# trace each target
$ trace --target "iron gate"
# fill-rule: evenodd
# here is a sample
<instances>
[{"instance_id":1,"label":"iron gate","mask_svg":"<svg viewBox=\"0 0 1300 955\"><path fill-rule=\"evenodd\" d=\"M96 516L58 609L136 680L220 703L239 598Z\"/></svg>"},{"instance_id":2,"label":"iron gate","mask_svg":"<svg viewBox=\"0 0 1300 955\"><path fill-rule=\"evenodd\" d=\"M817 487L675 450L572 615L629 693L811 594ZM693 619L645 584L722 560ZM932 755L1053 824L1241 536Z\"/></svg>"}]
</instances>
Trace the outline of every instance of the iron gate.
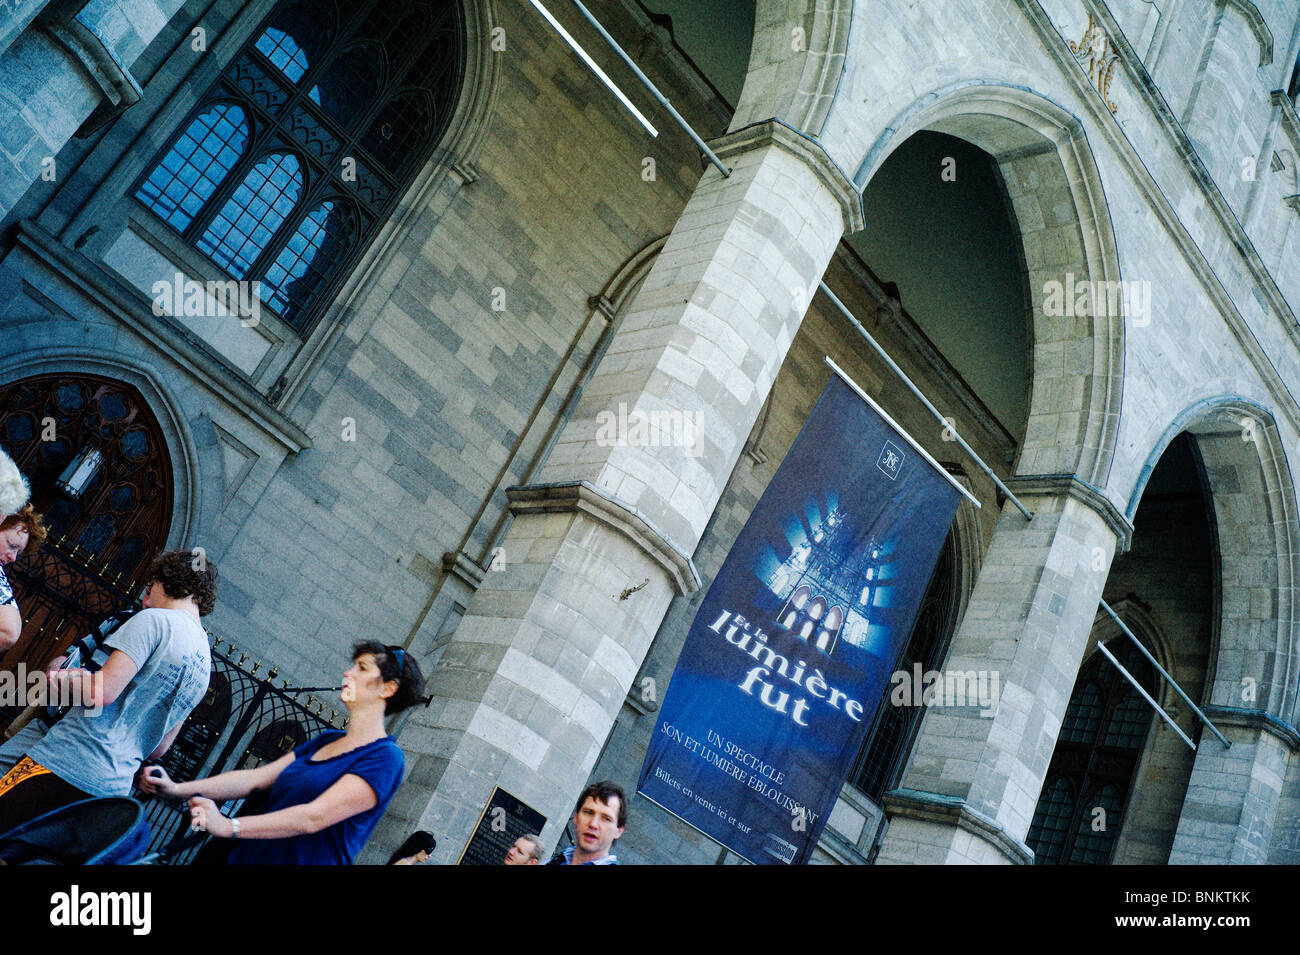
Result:
<instances>
[{"instance_id":1,"label":"iron gate","mask_svg":"<svg viewBox=\"0 0 1300 955\"><path fill-rule=\"evenodd\" d=\"M228 771L253 768L276 759L308 739L328 729L339 728L346 711L340 714L315 698L285 685L273 686L278 671L273 668L263 677L256 676L260 662L245 670L246 655L218 636L212 647L212 674L207 695L186 720L175 742L160 763L174 781L183 782ZM150 851L163 849L188 822L188 814L176 800L148 799L137 791L134 798L146 800L146 814L153 833ZM176 855L170 864L181 865L191 862L200 847L194 846ZM226 816L236 813L244 800L227 801L221 808Z\"/></svg>"}]
</instances>

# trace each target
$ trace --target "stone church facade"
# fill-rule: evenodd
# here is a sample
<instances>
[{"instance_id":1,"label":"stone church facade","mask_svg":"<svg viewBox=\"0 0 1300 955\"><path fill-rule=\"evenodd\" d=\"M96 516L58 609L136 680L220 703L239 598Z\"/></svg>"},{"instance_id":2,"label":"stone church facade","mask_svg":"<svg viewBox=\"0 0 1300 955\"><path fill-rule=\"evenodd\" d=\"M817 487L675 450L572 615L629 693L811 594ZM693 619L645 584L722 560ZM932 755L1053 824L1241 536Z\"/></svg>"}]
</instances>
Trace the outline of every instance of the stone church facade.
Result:
<instances>
[{"instance_id":1,"label":"stone church facade","mask_svg":"<svg viewBox=\"0 0 1300 955\"><path fill-rule=\"evenodd\" d=\"M314 0L32 0L0 5L0 441L54 474L98 434L117 428L105 454L132 457L127 435L147 432L150 479L130 485L154 517L70 514L58 548L96 583L123 591L145 548L202 546L220 564L221 604L209 627L299 685L331 684L354 641L400 643L421 659L432 701L395 726L409 773L364 857L374 861L416 827L439 840L435 862L456 862L496 786L539 810L548 847L561 842L573 801L590 778L612 778L631 791L697 603L827 382L828 355L974 493L980 510L963 503L932 586L935 618L912 658L942 671L997 673L1000 696L991 713L975 705L890 712L888 700L819 847L819 861L901 863L1300 862L1296 482L1289 461L1300 451L1300 118L1296 114L1300 14L1286 0L756 0L747 70L734 108L676 42L667 22L633 0L598 0L592 11L709 143L724 177L651 101L565 3L550 4L660 127L651 139L530 5L495 0L341 4ZM947 348L881 267L847 240L874 227L871 185L908 144L956 141L986 167L1004 211L1015 267L1002 278L1024 298L1014 318L1021 373L1001 376L1020 412L996 412L973 385L977 355L1013 348L972 324L973 345ZM1194 751L1134 696L1097 654L1103 642L1119 653L1127 638L1098 606L1103 597L1232 746L1227 749L1148 667L1147 688L1198 746ZM642 798L617 851L629 863L740 861ZM930 418L823 293L821 280L878 340L1033 515L1028 520ZM623 411L699 424L691 440L608 441L601 423ZM93 427L55 453L35 439L51 401L83 424L85 402L99 402ZM115 513L137 515L138 502L106 488Z\"/></svg>"}]
</instances>

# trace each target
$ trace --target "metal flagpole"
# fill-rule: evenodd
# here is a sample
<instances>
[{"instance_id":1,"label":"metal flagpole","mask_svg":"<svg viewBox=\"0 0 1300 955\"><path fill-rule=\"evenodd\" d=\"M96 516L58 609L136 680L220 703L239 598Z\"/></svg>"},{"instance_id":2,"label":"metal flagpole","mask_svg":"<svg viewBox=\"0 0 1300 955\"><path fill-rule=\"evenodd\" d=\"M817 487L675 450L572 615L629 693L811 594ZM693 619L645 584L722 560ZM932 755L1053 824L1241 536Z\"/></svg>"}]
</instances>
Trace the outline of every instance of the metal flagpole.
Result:
<instances>
[{"instance_id":1,"label":"metal flagpole","mask_svg":"<svg viewBox=\"0 0 1300 955\"><path fill-rule=\"evenodd\" d=\"M1226 748L1230 748L1231 744L1192 700L1166 670L1162 667L1131 630L1107 603L1103 599L1099 604L1111 617L1161 675L1166 679L1180 696L1190 707L1201 721L1216 735Z\"/></svg>"},{"instance_id":2,"label":"metal flagpole","mask_svg":"<svg viewBox=\"0 0 1300 955\"><path fill-rule=\"evenodd\" d=\"M1033 515L1006 486L942 415L877 342L823 281L818 284L823 292L912 393L918 398L945 429L952 433L954 439L976 464L1020 511L1028 519L1032 519Z\"/></svg>"},{"instance_id":3,"label":"metal flagpole","mask_svg":"<svg viewBox=\"0 0 1300 955\"><path fill-rule=\"evenodd\" d=\"M700 137L647 76L641 70L580 0L573 0L575 5L584 17L632 71L657 101L689 136L708 159L720 172L723 177L729 177L730 171Z\"/></svg>"},{"instance_id":4,"label":"metal flagpole","mask_svg":"<svg viewBox=\"0 0 1300 955\"><path fill-rule=\"evenodd\" d=\"M1143 697L1180 737L1195 751L1196 746L1159 704L1119 662L1104 644L1099 641L1097 645L1099 650L1116 668L1119 672Z\"/></svg>"}]
</instances>

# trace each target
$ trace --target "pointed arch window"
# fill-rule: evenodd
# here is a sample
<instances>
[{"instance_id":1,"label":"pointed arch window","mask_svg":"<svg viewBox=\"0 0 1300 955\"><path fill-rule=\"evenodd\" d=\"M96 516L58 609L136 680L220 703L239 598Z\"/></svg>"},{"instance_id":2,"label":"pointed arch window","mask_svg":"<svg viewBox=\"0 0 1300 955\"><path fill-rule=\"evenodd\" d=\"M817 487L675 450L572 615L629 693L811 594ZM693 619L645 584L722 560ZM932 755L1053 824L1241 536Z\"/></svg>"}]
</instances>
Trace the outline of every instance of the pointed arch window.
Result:
<instances>
[{"instance_id":1,"label":"pointed arch window","mask_svg":"<svg viewBox=\"0 0 1300 955\"><path fill-rule=\"evenodd\" d=\"M429 159L449 120L464 72L464 34L460 4L443 0L360 0L281 0L204 95L179 134L138 180L134 195L191 245L235 278L257 282L260 299L297 331L306 331L392 210L417 170Z\"/></svg>"},{"instance_id":2,"label":"pointed arch window","mask_svg":"<svg viewBox=\"0 0 1300 955\"><path fill-rule=\"evenodd\" d=\"M231 195L198 242L198 248L237 279L244 278L276 232L292 212L302 190L302 176L299 162L293 154L282 153L269 156L252 169Z\"/></svg>"},{"instance_id":3,"label":"pointed arch window","mask_svg":"<svg viewBox=\"0 0 1300 955\"><path fill-rule=\"evenodd\" d=\"M140 187L137 194L140 199L173 228L183 232L241 157L248 137L248 127L243 109L230 103L220 103L204 111L191 122Z\"/></svg>"},{"instance_id":4,"label":"pointed arch window","mask_svg":"<svg viewBox=\"0 0 1300 955\"><path fill-rule=\"evenodd\" d=\"M907 645L896 662L895 672L911 673L917 664L924 673L939 667L957 621L959 596L956 535L950 531L941 550L916 617ZM871 799L878 801L901 777L907 753L918 730L923 706L894 706L888 689L882 696L849 780Z\"/></svg>"},{"instance_id":5,"label":"pointed arch window","mask_svg":"<svg viewBox=\"0 0 1300 955\"><path fill-rule=\"evenodd\" d=\"M1110 859L1120 830L1131 785L1153 712L1138 692L1100 653L1095 653L1081 671L1072 694L1026 841L1034 851L1036 864L1106 864ZM1120 663L1149 693L1154 691L1154 672L1148 661L1130 641L1122 637L1112 649Z\"/></svg>"}]
</instances>

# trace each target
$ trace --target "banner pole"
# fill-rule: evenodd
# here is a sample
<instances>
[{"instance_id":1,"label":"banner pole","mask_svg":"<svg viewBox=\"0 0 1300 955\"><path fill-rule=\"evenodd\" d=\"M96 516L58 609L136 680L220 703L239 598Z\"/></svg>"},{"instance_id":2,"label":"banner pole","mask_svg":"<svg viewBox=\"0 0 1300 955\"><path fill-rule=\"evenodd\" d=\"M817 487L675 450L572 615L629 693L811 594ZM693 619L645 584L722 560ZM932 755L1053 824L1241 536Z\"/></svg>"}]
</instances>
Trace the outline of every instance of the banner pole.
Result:
<instances>
[{"instance_id":1,"label":"banner pole","mask_svg":"<svg viewBox=\"0 0 1300 955\"><path fill-rule=\"evenodd\" d=\"M822 291L910 391L917 397L943 427L952 433L954 439L985 475L989 477L1010 502L1022 513L1027 520L1032 520L1033 515L973 449L877 342L851 312L822 280L818 285Z\"/></svg>"},{"instance_id":2,"label":"banner pole","mask_svg":"<svg viewBox=\"0 0 1300 955\"><path fill-rule=\"evenodd\" d=\"M1099 641L1097 646L1102 655L1115 666L1118 671L1142 696L1180 737L1195 751L1196 746L1167 713L1127 670L1123 667L1103 643Z\"/></svg>"},{"instance_id":3,"label":"banner pole","mask_svg":"<svg viewBox=\"0 0 1300 955\"><path fill-rule=\"evenodd\" d=\"M1216 736L1224 744L1225 748L1230 748L1231 744L1181 687L1144 646L1132 631L1105 601L1101 600L1099 604L1136 646L1139 650L1190 707L1196 715Z\"/></svg>"},{"instance_id":4,"label":"banner pole","mask_svg":"<svg viewBox=\"0 0 1300 955\"><path fill-rule=\"evenodd\" d=\"M597 19L580 0L573 0L574 4L582 15L630 69L643 85L679 126L692 140L705 156L720 172L724 178L730 177L731 171L695 131L668 99L644 73Z\"/></svg>"}]
</instances>

